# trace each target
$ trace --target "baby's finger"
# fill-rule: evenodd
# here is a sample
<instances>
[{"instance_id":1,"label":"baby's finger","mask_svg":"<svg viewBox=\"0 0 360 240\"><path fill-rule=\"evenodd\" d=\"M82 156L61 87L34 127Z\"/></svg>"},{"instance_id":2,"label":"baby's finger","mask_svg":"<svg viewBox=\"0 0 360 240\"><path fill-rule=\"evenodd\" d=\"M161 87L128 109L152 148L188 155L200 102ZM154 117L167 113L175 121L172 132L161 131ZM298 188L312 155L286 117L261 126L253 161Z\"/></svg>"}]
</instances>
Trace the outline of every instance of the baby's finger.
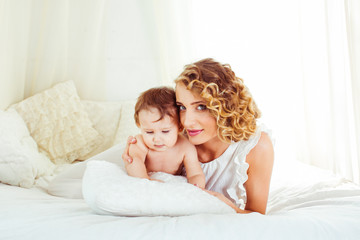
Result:
<instances>
[{"instance_id":1,"label":"baby's finger","mask_svg":"<svg viewBox=\"0 0 360 240\"><path fill-rule=\"evenodd\" d=\"M122 159L127 162L132 163L133 160L132 159L129 155L129 150L130 144L133 144L134 142L134 138L135 140L137 139L132 136L129 136L127 141L126 144L124 151L124 153L122 155Z\"/></svg>"},{"instance_id":2,"label":"baby's finger","mask_svg":"<svg viewBox=\"0 0 360 240\"><path fill-rule=\"evenodd\" d=\"M132 163L133 160L132 159L128 154L124 153L123 152L122 157L123 160L129 162L127 163Z\"/></svg>"},{"instance_id":3,"label":"baby's finger","mask_svg":"<svg viewBox=\"0 0 360 240\"><path fill-rule=\"evenodd\" d=\"M127 147L131 144L133 144L137 142L136 138L132 136L129 136L128 139L127 143Z\"/></svg>"}]
</instances>

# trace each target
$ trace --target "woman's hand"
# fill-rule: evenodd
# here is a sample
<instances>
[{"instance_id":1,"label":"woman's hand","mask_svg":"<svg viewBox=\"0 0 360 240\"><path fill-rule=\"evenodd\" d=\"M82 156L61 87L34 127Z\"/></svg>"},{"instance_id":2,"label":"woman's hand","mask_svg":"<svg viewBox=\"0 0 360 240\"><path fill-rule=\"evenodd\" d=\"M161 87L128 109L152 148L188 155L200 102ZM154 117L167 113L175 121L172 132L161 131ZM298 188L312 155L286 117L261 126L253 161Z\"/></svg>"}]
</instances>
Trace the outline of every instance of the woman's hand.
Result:
<instances>
[{"instance_id":1,"label":"woman's hand","mask_svg":"<svg viewBox=\"0 0 360 240\"><path fill-rule=\"evenodd\" d=\"M122 155L122 157L123 161L127 161L128 163L132 163L133 160L129 153L130 144L136 144L137 140L134 136L129 136L127 142L126 146Z\"/></svg>"},{"instance_id":2,"label":"woman's hand","mask_svg":"<svg viewBox=\"0 0 360 240\"><path fill-rule=\"evenodd\" d=\"M243 210L239 208L229 199L222 194L217 192L211 191L204 189L203 190L212 195L216 197L232 208L237 212L235 213L249 213L253 211Z\"/></svg>"}]
</instances>

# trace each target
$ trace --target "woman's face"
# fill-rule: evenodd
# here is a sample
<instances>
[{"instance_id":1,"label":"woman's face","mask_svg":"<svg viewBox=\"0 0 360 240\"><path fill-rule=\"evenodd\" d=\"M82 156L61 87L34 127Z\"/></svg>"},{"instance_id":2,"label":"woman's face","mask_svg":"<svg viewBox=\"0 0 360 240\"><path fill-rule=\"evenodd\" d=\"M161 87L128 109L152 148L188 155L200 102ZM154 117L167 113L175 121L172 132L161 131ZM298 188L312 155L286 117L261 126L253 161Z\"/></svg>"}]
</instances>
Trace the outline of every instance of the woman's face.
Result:
<instances>
[{"instance_id":1,"label":"woman's face","mask_svg":"<svg viewBox=\"0 0 360 240\"><path fill-rule=\"evenodd\" d=\"M206 103L202 97L198 94L187 90L184 84L178 83L176 86L176 101L180 111L180 120L186 131L190 142L195 145L203 144L216 137L217 139L217 126L215 117L212 116L206 106Z\"/></svg>"}]
</instances>

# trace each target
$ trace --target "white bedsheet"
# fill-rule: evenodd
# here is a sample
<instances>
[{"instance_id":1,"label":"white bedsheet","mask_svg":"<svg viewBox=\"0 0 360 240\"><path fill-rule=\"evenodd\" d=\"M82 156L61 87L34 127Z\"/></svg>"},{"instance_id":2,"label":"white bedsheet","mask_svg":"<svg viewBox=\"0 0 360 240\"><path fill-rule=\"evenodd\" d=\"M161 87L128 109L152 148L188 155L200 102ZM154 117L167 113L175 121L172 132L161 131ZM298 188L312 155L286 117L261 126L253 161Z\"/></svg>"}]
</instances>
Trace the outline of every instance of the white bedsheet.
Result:
<instances>
[{"instance_id":1,"label":"white bedsheet","mask_svg":"<svg viewBox=\"0 0 360 240\"><path fill-rule=\"evenodd\" d=\"M292 163L282 168L275 167L271 187L267 216L256 213L246 214L202 214L178 217L124 217L95 214L88 206L83 199L70 199L52 196L38 188L27 189L0 184L0 239L88 239L213 239L323 239L360 239L360 187L341 178L334 177L326 172L300 164Z\"/></svg>"},{"instance_id":2,"label":"white bedsheet","mask_svg":"<svg viewBox=\"0 0 360 240\"><path fill-rule=\"evenodd\" d=\"M256 213L244 215L238 214L216 215L206 214L178 217L129 217L103 216L94 214L82 199L67 199L51 196L36 189L24 189L1 184L0 214L1 218L0 227L0 239L145 239L255 239L359 239L360 233L360 196L336 198L313 202L309 205L298 206L290 210L273 212L268 215L263 215Z\"/></svg>"}]
</instances>

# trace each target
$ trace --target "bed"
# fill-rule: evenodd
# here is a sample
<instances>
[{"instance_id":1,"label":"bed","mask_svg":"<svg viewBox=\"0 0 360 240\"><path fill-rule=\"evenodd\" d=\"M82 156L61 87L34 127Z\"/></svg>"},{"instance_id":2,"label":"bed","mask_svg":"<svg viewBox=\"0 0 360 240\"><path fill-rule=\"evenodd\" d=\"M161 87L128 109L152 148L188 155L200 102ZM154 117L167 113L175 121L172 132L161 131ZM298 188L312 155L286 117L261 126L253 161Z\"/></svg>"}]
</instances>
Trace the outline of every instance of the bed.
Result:
<instances>
[{"instance_id":1,"label":"bed","mask_svg":"<svg viewBox=\"0 0 360 240\"><path fill-rule=\"evenodd\" d=\"M276 159L272 178L266 216L258 213L244 214L236 214L229 212L195 212L174 216L163 214L148 216L130 216L106 212L98 213L82 195L83 180L81 172L88 167L90 162L105 162L121 164L120 156L126 136L138 132L132 120L133 100L114 103L85 101L78 98L72 83L66 82L44 92L11 106L5 111L1 111L0 120L1 139L0 168L0 239L225 239L360 239L360 186L341 177L334 175L327 171L289 159ZM52 116L57 118L68 111L62 123L55 124L54 128L63 127L60 137L51 140L48 136L40 136L38 129L50 129L50 138L56 135L51 126L43 127L42 121L50 125ZM59 143L59 139L65 140L67 135L74 138L73 134L88 134L78 138L87 140L78 141L77 146ZM73 130L81 127L82 131L64 135L67 126L64 121L71 119ZM66 174L68 182L60 188L55 184L57 179L62 179ZM47 104L53 104L52 112L48 113L42 108L48 108ZM54 106L61 109L58 114L54 114ZM76 120L72 119L69 112L75 113ZM73 126L75 121L79 121L79 126ZM174 209L182 206L173 205ZM61 104L57 102L72 101ZM84 126L92 130L85 130ZM50 96L52 100L46 99Z\"/></svg>"}]
</instances>

